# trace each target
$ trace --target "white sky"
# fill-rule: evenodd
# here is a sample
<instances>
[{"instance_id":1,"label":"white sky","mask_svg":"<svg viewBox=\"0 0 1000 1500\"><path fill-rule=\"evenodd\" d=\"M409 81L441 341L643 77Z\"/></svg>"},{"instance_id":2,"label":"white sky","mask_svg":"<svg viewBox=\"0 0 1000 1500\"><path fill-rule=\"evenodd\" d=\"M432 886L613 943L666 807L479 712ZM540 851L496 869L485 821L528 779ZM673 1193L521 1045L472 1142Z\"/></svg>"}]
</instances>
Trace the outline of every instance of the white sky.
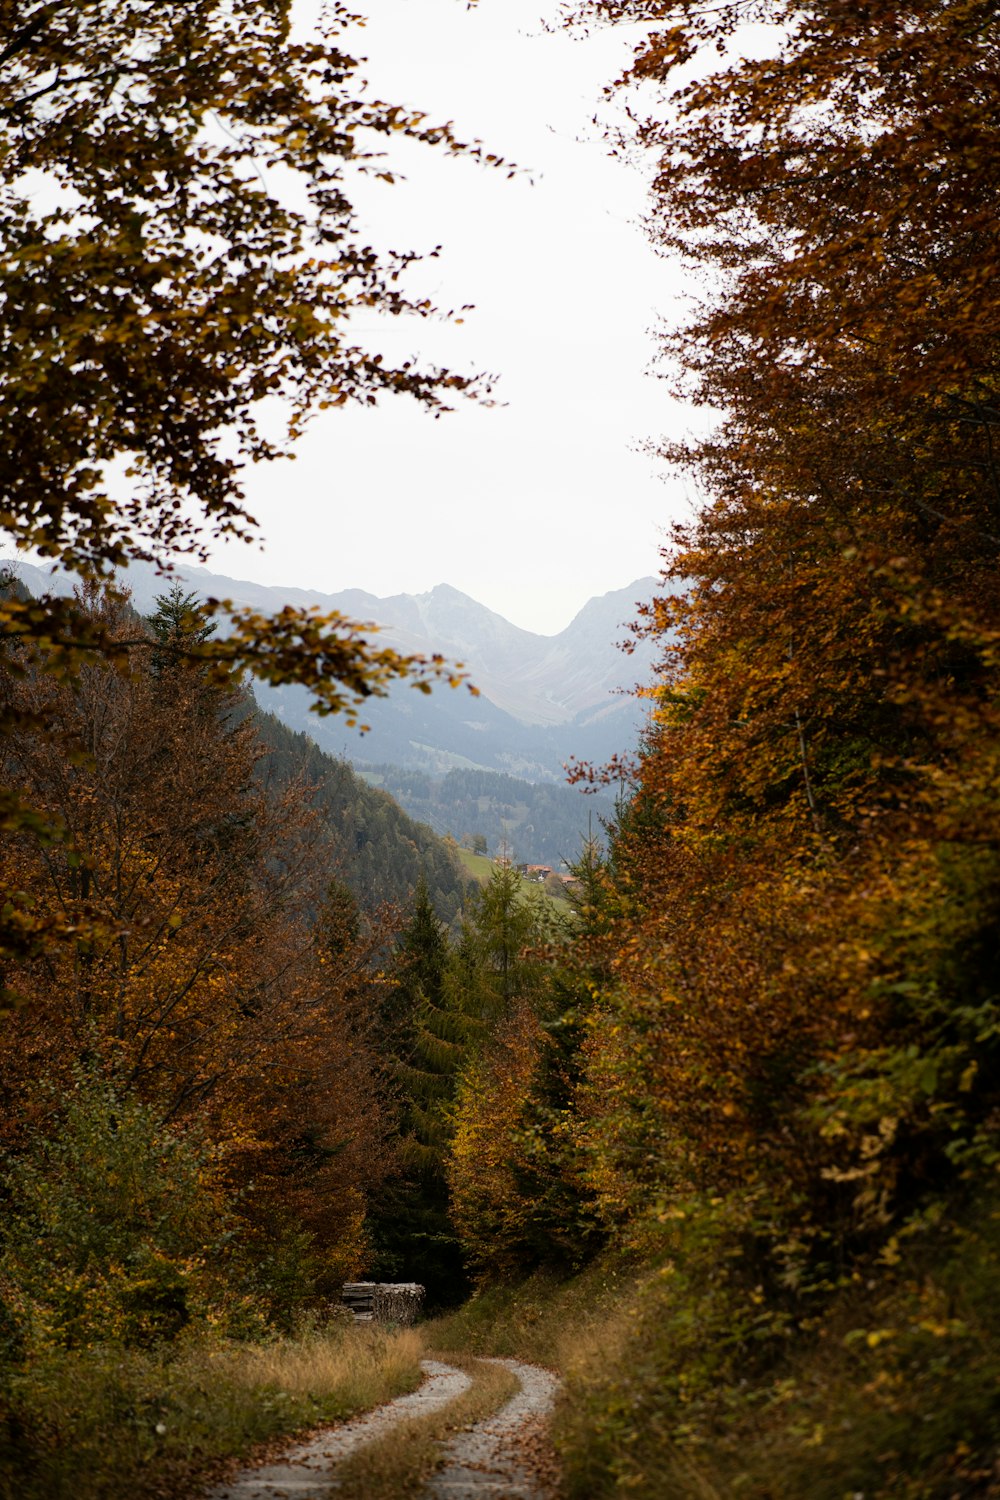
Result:
<instances>
[{"instance_id":1,"label":"white sky","mask_svg":"<svg viewBox=\"0 0 1000 1500\"><path fill-rule=\"evenodd\" d=\"M389 352L497 374L500 409L464 408L435 421L406 398L386 398L377 409L343 409L320 414L299 444L297 460L255 469L248 481L248 506L261 525L264 552L234 545L214 550L209 565L236 576L331 591L354 586L376 593L421 592L447 581L526 628L552 634L589 598L657 571L665 527L688 509L684 483L635 447L648 437L683 432L691 417L669 400L663 382L645 373L656 348L651 331L659 318L676 314L677 271L654 255L638 224L645 192L640 175L614 160L590 123L603 87L629 55L629 35L617 30L580 41L540 31L547 0L482 0L470 11L462 0L379 0L354 49L367 57L372 94L454 122L458 132L532 171L533 183L401 143L406 184L366 186L362 209L365 232L374 244L401 249L443 247L441 257L415 272L413 284L446 308L475 303L461 328L415 320L372 330L372 338ZM303 20L316 10L316 0L298 0Z\"/></svg>"}]
</instances>

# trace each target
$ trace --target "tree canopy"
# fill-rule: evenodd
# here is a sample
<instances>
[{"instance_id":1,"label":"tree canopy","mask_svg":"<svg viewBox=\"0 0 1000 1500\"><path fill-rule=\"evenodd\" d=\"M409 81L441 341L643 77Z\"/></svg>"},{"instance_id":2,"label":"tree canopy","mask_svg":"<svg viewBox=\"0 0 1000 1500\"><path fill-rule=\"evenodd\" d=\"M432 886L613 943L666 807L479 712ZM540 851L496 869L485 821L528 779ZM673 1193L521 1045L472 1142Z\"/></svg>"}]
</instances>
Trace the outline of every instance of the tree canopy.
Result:
<instances>
[{"instance_id":1,"label":"tree canopy","mask_svg":"<svg viewBox=\"0 0 1000 1500\"><path fill-rule=\"evenodd\" d=\"M436 413L477 385L469 376L384 358L359 342L354 314L432 316L433 304L403 286L413 254L377 254L358 234L350 195L360 173L390 173L379 152L398 133L452 152L481 153L413 111L366 97L347 38L358 17L333 2L318 32L298 39L287 0L0 0L0 530L12 548L32 550L88 584L139 558L168 566L179 555L203 556L211 538L251 538L256 527L243 499L245 470L284 454L316 407L404 394ZM245 669L273 683L299 681L309 686L319 712L343 711L353 723L361 700L403 676L426 691L435 677L460 678L441 660L402 655L373 641L374 626L289 605L273 617L211 598L204 605L218 632L175 633L163 650L205 663L221 685ZM125 670L134 653L155 649L147 632L122 630L77 597L29 599L9 586L0 590L0 637L10 680L42 672L70 678L98 658ZM9 788L0 791L2 825L58 837L60 830ZM275 438L261 414L279 400L288 415L286 443ZM31 947L31 921L24 912L5 937L17 952ZM9 702L0 715L0 736L22 731Z\"/></svg>"},{"instance_id":2,"label":"tree canopy","mask_svg":"<svg viewBox=\"0 0 1000 1500\"><path fill-rule=\"evenodd\" d=\"M378 142L399 132L455 152L466 147L413 111L366 98L344 36L356 18L337 3L326 8L322 32L303 41L292 35L291 0L171 0L153 5L146 0L4 0L0 7L0 524L9 540L82 575L103 575L135 558L164 562L181 553L203 554L209 537L252 537L255 525L244 504L243 471L287 451L261 424L262 402L279 397L287 411L290 442L314 408L404 393L436 411L473 385L467 376L390 361L360 346L352 321L353 313L431 315L432 304L402 288L411 254L377 255L356 233L350 187L359 173L382 171ZM211 601L216 612L232 615L224 641L189 643L187 649L250 668L273 681L306 680L323 708L345 709L398 675L434 676L442 668L372 647L370 632L339 616L287 609L274 619ZM112 650L109 640L69 602L4 599L3 633L68 650Z\"/></svg>"}]
</instances>

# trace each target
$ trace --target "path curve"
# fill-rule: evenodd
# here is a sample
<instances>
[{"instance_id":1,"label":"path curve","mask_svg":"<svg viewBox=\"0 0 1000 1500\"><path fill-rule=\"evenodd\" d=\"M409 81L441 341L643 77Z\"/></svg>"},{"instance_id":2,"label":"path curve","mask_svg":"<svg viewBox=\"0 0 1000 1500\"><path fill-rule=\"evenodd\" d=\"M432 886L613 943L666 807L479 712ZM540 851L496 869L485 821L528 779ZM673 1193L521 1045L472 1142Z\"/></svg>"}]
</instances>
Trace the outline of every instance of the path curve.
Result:
<instances>
[{"instance_id":1,"label":"path curve","mask_svg":"<svg viewBox=\"0 0 1000 1500\"><path fill-rule=\"evenodd\" d=\"M445 1465L429 1483L425 1493L429 1500L541 1500L545 1487L528 1460L529 1435L533 1439L551 1411L559 1383L556 1376L543 1368L508 1359L489 1360L510 1370L521 1383L521 1390L495 1413L452 1440L445 1449Z\"/></svg>"},{"instance_id":2,"label":"path curve","mask_svg":"<svg viewBox=\"0 0 1000 1500\"><path fill-rule=\"evenodd\" d=\"M379 1438L399 1421L440 1410L471 1386L470 1377L460 1370L435 1360L423 1360L421 1365L427 1377L416 1392L398 1398L342 1425L324 1430L315 1437L288 1450L278 1462L244 1471L235 1478L208 1491L204 1500L287 1500L326 1500L334 1480L333 1469L342 1460L362 1446Z\"/></svg>"}]
</instances>

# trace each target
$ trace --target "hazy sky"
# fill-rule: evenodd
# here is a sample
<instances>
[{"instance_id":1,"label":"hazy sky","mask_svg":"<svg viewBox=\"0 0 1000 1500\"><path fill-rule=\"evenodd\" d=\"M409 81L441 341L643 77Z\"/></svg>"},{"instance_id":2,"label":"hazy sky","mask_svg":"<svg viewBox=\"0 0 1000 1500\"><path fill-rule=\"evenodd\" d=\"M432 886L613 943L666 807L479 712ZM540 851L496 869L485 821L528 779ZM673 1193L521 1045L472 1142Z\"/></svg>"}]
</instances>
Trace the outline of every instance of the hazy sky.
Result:
<instances>
[{"instance_id":1,"label":"hazy sky","mask_svg":"<svg viewBox=\"0 0 1000 1500\"><path fill-rule=\"evenodd\" d=\"M446 580L525 627L548 633L561 629L588 598L656 571L664 527L687 508L684 484L635 447L648 437L682 430L689 418L646 371L654 352L653 325L673 313L678 274L651 252L638 223L645 193L640 175L613 160L590 122L603 87L629 55L628 37L618 31L579 41L540 30L547 0L483 0L471 11L462 0L380 0L358 44L374 94L452 121L463 138L475 137L533 174L513 180L429 149L401 148L406 184L366 186L362 206L365 232L376 245L443 251L412 278L444 308L475 303L461 328L418 321L368 327L379 348L497 374L500 409L469 406L435 421L406 399L387 399L376 409L340 410L319 415L299 447L296 462L257 468L248 479L249 506L261 524L265 552L231 546L214 552L211 565L238 576L332 591L354 585L378 594L423 591ZM315 0L300 0L299 14L307 20Z\"/></svg>"}]
</instances>

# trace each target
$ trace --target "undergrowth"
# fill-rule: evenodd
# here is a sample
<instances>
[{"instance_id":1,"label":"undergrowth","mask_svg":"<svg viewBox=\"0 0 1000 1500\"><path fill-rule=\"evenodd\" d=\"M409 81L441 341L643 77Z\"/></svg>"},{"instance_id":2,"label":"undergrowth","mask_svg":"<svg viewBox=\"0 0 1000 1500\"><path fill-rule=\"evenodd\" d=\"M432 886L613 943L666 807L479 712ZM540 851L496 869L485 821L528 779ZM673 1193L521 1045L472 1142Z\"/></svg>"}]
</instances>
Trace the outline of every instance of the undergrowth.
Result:
<instances>
[{"instance_id":1,"label":"undergrowth","mask_svg":"<svg viewBox=\"0 0 1000 1500\"><path fill-rule=\"evenodd\" d=\"M192 1493L227 1460L245 1457L256 1444L347 1417L419 1385L422 1342L414 1330L387 1332L347 1324L259 1344L183 1339L150 1351L112 1347L54 1351L29 1361L7 1377L0 1395L0 1497L4 1500L152 1500Z\"/></svg>"},{"instance_id":2,"label":"undergrowth","mask_svg":"<svg viewBox=\"0 0 1000 1500\"><path fill-rule=\"evenodd\" d=\"M434 1345L513 1354L556 1366L565 1380L554 1428L569 1500L596 1500L626 1494L642 1500L914 1500L969 1500L1000 1496L1000 1205L991 1200L946 1227L941 1224L897 1245L809 1303L755 1280L721 1224L688 1236L677 1231L634 1262L609 1257L568 1282L539 1276L516 1286L486 1288L434 1330Z\"/></svg>"}]
</instances>

